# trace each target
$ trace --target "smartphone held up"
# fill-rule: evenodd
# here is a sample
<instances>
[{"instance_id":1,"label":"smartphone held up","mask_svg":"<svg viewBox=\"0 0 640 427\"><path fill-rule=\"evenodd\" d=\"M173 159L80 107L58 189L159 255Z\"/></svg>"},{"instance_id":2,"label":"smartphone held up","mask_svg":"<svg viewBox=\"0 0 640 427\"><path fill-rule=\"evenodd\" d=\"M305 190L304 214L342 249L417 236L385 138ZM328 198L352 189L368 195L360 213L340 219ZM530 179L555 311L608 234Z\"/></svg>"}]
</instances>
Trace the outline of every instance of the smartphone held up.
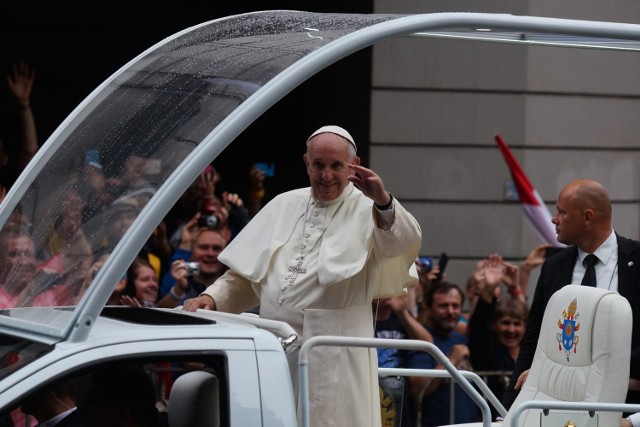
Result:
<instances>
[{"instance_id":1,"label":"smartphone held up","mask_svg":"<svg viewBox=\"0 0 640 427\"><path fill-rule=\"evenodd\" d=\"M447 254L443 252L439 258L425 257L419 257L416 261L416 267L420 273L424 273L431 272L436 264L438 267L435 276L434 281L438 281L442 280L444 272L447 266L449 258L448 258Z\"/></svg>"},{"instance_id":2,"label":"smartphone held up","mask_svg":"<svg viewBox=\"0 0 640 427\"><path fill-rule=\"evenodd\" d=\"M264 176L267 177L273 177L275 174L275 163L255 163L256 167L260 169L264 172Z\"/></svg>"},{"instance_id":3,"label":"smartphone held up","mask_svg":"<svg viewBox=\"0 0 640 427\"><path fill-rule=\"evenodd\" d=\"M449 258L447 254L443 252L442 252L438 261L438 265L439 269L434 280L436 282L443 280L443 276L447 266Z\"/></svg>"}]
</instances>

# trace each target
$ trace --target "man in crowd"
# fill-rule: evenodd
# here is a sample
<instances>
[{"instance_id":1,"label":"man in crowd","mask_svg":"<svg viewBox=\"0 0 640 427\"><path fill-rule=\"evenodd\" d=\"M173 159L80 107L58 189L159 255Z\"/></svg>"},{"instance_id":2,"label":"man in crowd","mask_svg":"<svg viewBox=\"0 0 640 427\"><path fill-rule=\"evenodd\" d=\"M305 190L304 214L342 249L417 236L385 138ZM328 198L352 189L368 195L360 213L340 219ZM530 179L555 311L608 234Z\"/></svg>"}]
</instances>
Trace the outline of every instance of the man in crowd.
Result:
<instances>
[{"instance_id":1,"label":"man in crowd","mask_svg":"<svg viewBox=\"0 0 640 427\"><path fill-rule=\"evenodd\" d=\"M408 294L394 297L374 300L373 307L375 322L375 337L387 339L412 339L433 342L433 338L414 316L412 309L415 305L415 288L421 285L417 284L408 289ZM379 383L382 391L390 397L394 414L390 414L383 402L383 414L395 421L394 426L414 426L412 405L409 391L408 382L404 376L380 376ZM421 351L406 350L394 348L377 348L378 366L382 368L413 368L412 360Z\"/></svg>"},{"instance_id":2,"label":"man in crowd","mask_svg":"<svg viewBox=\"0 0 640 427\"><path fill-rule=\"evenodd\" d=\"M460 320L464 298L462 290L455 284L443 280L432 284L425 295L426 317L424 325L433 338L433 342L448 358L457 369L471 370L466 336L455 330ZM450 396L450 380L441 378L428 379L427 377L410 377L411 393L416 401L421 403L420 427L433 427L448 424L456 424L478 421L479 407L459 385L455 385L455 415L454 420L450 420L450 408L452 404ZM413 360L413 367L417 369L444 369L444 366L428 353L420 352Z\"/></svg>"},{"instance_id":3,"label":"man in crowd","mask_svg":"<svg viewBox=\"0 0 640 427\"><path fill-rule=\"evenodd\" d=\"M166 275L162 282L158 307L174 308L189 298L195 298L203 292L207 285L211 284L225 272L226 266L219 261L218 256L228 243L218 229L197 226L198 215L182 227L182 236L179 248L175 251L171 261L171 269Z\"/></svg>"},{"instance_id":4,"label":"man in crowd","mask_svg":"<svg viewBox=\"0 0 640 427\"><path fill-rule=\"evenodd\" d=\"M371 306L373 299L398 295L418 280L414 264L421 242L421 231L418 223L386 189L382 179L372 170L361 166L353 137L342 127L325 125L307 138L307 153L303 156L311 186L281 194L265 205L220 255L220 260L231 268L198 298L185 301L184 308L191 311L202 308L239 313L260 304L260 317L288 322L298 332L299 344L315 335L333 335L373 337L373 318ZM376 349L327 347L309 354L310 418L312 425L335 426L380 426L380 409ZM298 353L297 348L287 353L294 387L297 387Z\"/></svg>"}]
</instances>

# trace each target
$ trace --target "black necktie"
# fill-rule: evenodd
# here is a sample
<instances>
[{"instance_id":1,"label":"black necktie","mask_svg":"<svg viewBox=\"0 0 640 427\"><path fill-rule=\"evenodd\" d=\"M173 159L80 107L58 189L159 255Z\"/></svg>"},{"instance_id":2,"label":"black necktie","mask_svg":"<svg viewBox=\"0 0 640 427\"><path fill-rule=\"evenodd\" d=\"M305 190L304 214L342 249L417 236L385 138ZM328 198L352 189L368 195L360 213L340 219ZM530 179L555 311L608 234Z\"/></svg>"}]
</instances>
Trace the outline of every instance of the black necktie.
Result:
<instances>
[{"instance_id":1,"label":"black necktie","mask_svg":"<svg viewBox=\"0 0 640 427\"><path fill-rule=\"evenodd\" d=\"M582 286L589 286L596 287L596 280L595 265L599 259L593 254L588 254L583 261L583 264L586 268L585 274L581 283Z\"/></svg>"}]
</instances>

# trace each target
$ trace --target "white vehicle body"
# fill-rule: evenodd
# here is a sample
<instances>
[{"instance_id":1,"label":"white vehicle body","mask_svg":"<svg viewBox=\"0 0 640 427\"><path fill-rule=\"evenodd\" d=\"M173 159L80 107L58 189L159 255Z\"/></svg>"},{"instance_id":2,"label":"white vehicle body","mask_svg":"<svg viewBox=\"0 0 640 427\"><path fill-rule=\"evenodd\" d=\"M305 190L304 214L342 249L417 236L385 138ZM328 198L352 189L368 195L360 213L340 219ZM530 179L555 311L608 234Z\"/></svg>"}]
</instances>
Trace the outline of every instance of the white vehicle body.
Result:
<instances>
[{"instance_id":1,"label":"white vehicle body","mask_svg":"<svg viewBox=\"0 0 640 427\"><path fill-rule=\"evenodd\" d=\"M35 280L26 298L0 312L0 413L8 414L33 390L69 376L81 374L106 363L121 361L202 362L222 379L222 426L297 426L296 406L283 348L290 339L285 325L265 325L246 317L152 309L104 306L120 278L157 225L200 173L251 123L285 95L323 68L354 52L391 37L408 36L485 39L493 41L613 49L637 50L640 42L640 25L503 15L452 13L424 15L348 15L282 11L264 11L211 21L183 31L158 43L121 68L85 99L48 139L0 205L0 225L5 229L13 212L29 212L38 253L43 252L51 225L62 214L55 200L70 189L79 190L87 179L82 169L75 170L76 159L90 150L99 150L105 171L115 171L125 158L133 154L162 165L147 176L158 188L117 243L102 268L73 305L62 307L32 307L33 297L43 290ZM106 209L103 215L94 216L84 224L89 242L96 248L117 219L117 210ZM17 268L11 275L26 273Z\"/></svg>"}]
</instances>

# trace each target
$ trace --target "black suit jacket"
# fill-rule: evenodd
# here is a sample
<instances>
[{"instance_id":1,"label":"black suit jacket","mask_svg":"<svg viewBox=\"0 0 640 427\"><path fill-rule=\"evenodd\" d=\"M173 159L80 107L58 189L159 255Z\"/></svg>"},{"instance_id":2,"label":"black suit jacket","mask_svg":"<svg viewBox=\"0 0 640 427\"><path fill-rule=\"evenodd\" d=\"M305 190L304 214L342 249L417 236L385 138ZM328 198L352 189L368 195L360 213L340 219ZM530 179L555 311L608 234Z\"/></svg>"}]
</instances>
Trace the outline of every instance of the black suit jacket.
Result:
<instances>
[{"instance_id":1,"label":"black suit jacket","mask_svg":"<svg viewBox=\"0 0 640 427\"><path fill-rule=\"evenodd\" d=\"M577 247L571 246L550 257L543 263L530 309L525 335L521 344L520 352L508 386L502 400L505 408L509 408L519 392L513 389L520 374L531 367L538 340L545 308L552 294L572 281L573 270L578 254ZM633 315L631 364L630 377L640 379L640 290L640 242L628 239L616 234L618 245L618 292L628 300L631 306ZM627 403L635 403L635 397L631 402L628 395Z\"/></svg>"}]
</instances>

